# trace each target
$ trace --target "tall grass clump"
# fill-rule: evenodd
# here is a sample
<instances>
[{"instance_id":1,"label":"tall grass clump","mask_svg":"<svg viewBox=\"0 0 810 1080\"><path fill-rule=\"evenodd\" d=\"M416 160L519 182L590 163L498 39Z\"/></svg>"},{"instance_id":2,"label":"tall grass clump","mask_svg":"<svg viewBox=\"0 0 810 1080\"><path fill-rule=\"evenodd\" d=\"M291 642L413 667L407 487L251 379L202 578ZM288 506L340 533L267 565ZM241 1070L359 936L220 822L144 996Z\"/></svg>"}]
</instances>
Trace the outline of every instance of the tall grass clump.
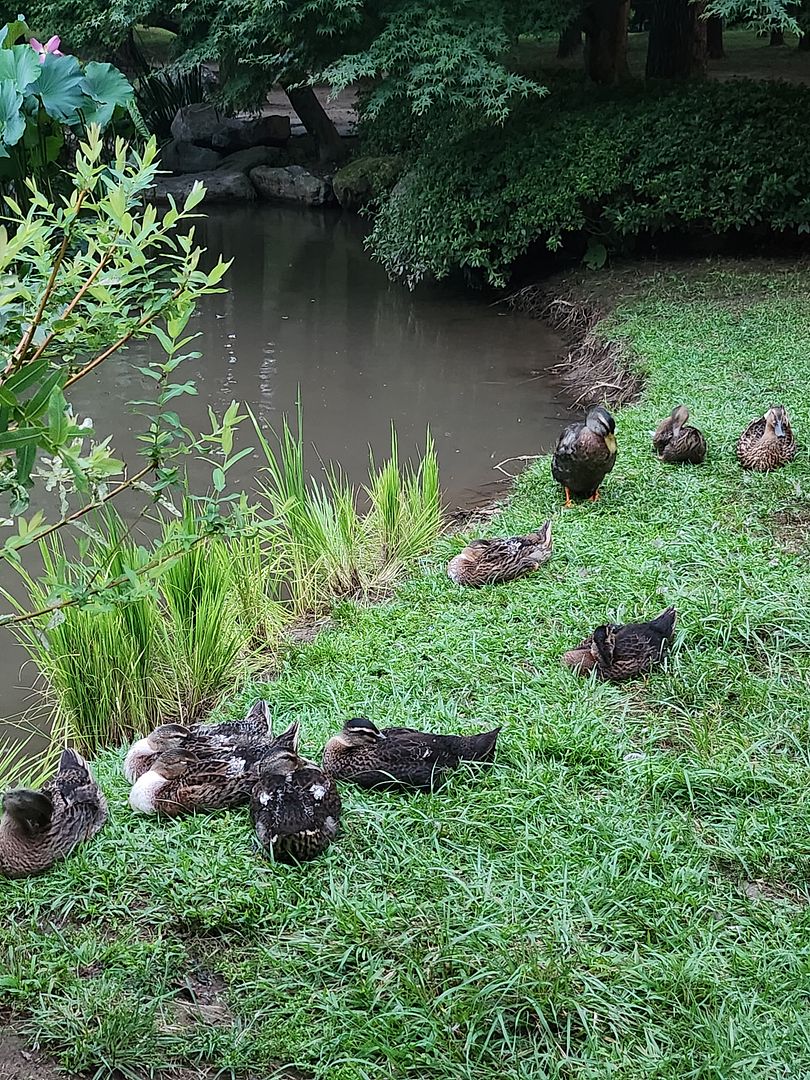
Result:
<instances>
[{"instance_id":1,"label":"tall grass clump","mask_svg":"<svg viewBox=\"0 0 810 1080\"><path fill-rule=\"evenodd\" d=\"M204 706L211 704L224 687L239 679L240 666L237 662L244 654L250 639L250 631L239 619L233 597L234 582L229 552L224 542L217 540L195 544L174 558L159 579L160 595L164 602L166 621L166 642L163 662L166 669L165 683L175 692L179 714L193 719ZM174 532L190 535L195 528L191 505L187 503L181 520L166 530L170 541Z\"/></svg>"},{"instance_id":2,"label":"tall grass clump","mask_svg":"<svg viewBox=\"0 0 810 1080\"><path fill-rule=\"evenodd\" d=\"M289 562L285 586L293 611L297 614L321 610L341 596L371 596L390 583L412 559L428 550L441 529L441 497L435 448L429 433L424 454L416 468L408 464L400 467L397 437L392 427L390 458L379 466L370 457L369 482L358 492L334 466L324 467L325 481L319 482L306 476L301 411L299 407L295 433L285 416L275 451L253 420L267 464L259 488L278 523L276 540ZM358 509L362 494L370 504L365 514Z\"/></svg>"},{"instance_id":3,"label":"tall grass clump","mask_svg":"<svg viewBox=\"0 0 810 1080\"><path fill-rule=\"evenodd\" d=\"M145 590L140 597L118 605L112 595L102 606L86 607L68 606L52 615L46 626L24 621L16 631L18 639L34 660L47 685L46 696L53 708L53 730L70 734L80 751L91 753L99 746L119 743L133 731L159 717L164 706L160 673L167 638L155 595ZM59 537L39 546L44 570L41 578L35 579L20 568L32 608L45 607L56 596L89 587L101 574L113 580L123 572L124 566L139 567L149 558L146 549L126 539L125 525L117 514L106 513L100 530L95 530L84 545L82 562L69 558Z\"/></svg>"}]
</instances>

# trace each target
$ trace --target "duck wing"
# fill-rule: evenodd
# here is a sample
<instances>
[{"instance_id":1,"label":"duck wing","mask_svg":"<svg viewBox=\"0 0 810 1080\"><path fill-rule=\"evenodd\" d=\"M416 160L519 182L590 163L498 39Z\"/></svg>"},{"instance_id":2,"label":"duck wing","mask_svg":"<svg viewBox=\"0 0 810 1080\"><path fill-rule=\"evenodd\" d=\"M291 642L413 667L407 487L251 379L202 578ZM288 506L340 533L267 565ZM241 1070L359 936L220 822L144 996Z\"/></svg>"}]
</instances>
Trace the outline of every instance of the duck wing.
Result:
<instances>
[{"instance_id":1,"label":"duck wing","mask_svg":"<svg viewBox=\"0 0 810 1080\"><path fill-rule=\"evenodd\" d=\"M106 800L85 759L73 749L67 748L62 751L58 772L43 786L42 791L53 802L53 813L50 826L52 833L60 833L64 836L68 851L79 842L89 839L97 833L107 820L108 810Z\"/></svg>"}]
</instances>

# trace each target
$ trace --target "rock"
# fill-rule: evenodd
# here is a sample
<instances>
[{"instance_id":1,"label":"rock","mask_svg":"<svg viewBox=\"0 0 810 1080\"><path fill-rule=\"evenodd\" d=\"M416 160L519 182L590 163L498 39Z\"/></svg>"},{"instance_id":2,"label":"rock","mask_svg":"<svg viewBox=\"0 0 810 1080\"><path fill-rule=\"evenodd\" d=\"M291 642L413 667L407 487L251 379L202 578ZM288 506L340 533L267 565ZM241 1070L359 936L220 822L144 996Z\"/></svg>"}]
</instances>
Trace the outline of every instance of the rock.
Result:
<instances>
[{"instance_id":1,"label":"rock","mask_svg":"<svg viewBox=\"0 0 810 1080\"><path fill-rule=\"evenodd\" d=\"M213 106L206 104L192 104L177 111L171 126L171 133L177 140L215 149L226 153L256 146L283 146L289 138L290 130L289 116L273 115L250 117L226 117Z\"/></svg>"},{"instance_id":2,"label":"rock","mask_svg":"<svg viewBox=\"0 0 810 1080\"><path fill-rule=\"evenodd\" d=\"M161 167L175 173L193 173L209 171L217 168L223 158L217 151L198 146L192 143L173 139L160 150Z\"/></svg>"},{"instance_id":3,"label":"rock","mask_svg":"<svg viewBox=\"0 0 810 1080\"><path fill-rule=\"evenodd\" d=\"M171 133L174 139L183 142L189 142L204 146L211 146L214 133L220 130L225 120L223 114L212 105L201 103L196 103L179 109L171 124Z\"/></svg>"},{"instance_id":4,"label":"rock","mask_svg":"<svg viewBox=\"0 0 810 1080\"><path fill-rule=\"evenodd\" d=\"M256 198L256 191L247 176L240 172L219 169L213 172L203 172L159 179L149 191L149 196L153 202L167 203L170 195L177 203L182 203L196 181L201 181L206 189L205 204L252 201Z\"/></svg>"},{"instance_id":5,"label":"rock","mask_svg":"<svg viewBox=\"0 0 810 1080\"><path fill-rule=\"evenodd\" d=\"M270 200L292 201L307 205L316 206L327 204L332 201L333 195L330 181L311 173L301 166L294 165L283 168L275 168L261 165L250 172L250 178L261 197Z\"/></svg>"},{"instance_id":6,"label":"rock","mask_svg":"<svg viewBox=\"0 0 810 1080\"><path fill-rule=\"evenodd\" d=\"M393 188L403 171L403 163L401 158L395 155L360 158L341 168L335 175L333 181L334 194L342 208L355 211L376 200L383 194Z\"/></svg>"},{"instance_id":7,"label":"rock","mask_svg":"<svg viewBox=\"0 0 810 1080\"><path fill-rule=\"evenodd\" d=\"M211 145L228 153L257 146L284 146L290 137L290 117L283 115L264 115L256 117L235 117L225 119L221 128L212 135Z\"/></svg>"},{"instance_id":8,"label":"rock","mask_svg":"<svg viewBox=\"0 0 810 1080\"><path fill-rule=\"evenodd\" d=\"M280 165L285 157L285 151L277 147L257 146L234 152L221 159L217 169L248 173L252 169L261 165Z\"/></svg>"}]
</instances>

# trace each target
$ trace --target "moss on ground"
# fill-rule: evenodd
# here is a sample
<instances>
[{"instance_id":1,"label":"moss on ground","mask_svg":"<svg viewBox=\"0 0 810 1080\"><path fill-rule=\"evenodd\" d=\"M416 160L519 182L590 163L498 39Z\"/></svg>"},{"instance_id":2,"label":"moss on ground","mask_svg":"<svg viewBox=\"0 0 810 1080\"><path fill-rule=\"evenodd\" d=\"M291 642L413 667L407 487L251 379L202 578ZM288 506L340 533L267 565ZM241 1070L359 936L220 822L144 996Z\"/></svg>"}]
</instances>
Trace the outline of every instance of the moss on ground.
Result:
<instances>
[{"instance_id":1,"label":"moss on ground","mask_svg":"<svg viewBox=\"0 0 810 1080\"><path fill-rule=\"evenodd\" d=\"M755 275L709 267L699 275L659 274L614 313L607 331L624 338L648 380L642 402L618 414L619 458L599 503L564 512L545 459L527 472L493 531L522 531L554 516L556 557L536 575L505 587L462 592L442 572L459 539L446 539L388 605L338 608L333 628L288 653L277 681L255 688L270 699L279 721L302 720L305 752L314 756L344 717L361 710L379 722L468 731L503 723L497 764L488 772L459 771L441 794L415 798L345 791L344 836L324 858L300 869L268 865L254 854L246 811L162 824L130 815L118 752L97 763L112 806L112 821L93 844L42 879L4 884L0 892L0 1001L16 1008L26 1031L73 1069L127 1076L183 1066L268 1076L277 1062L329 1080L494 1080L498 1078L709 1080L810 1075L808 1038L810 817L810 585L803 522L810 521L810 298L803 274L769 269ZM558 662L561 652L599 621L650 616L672 602L681 612L676 646L665 667L644 682L617 687L577 679ZM736 437L747 421L778 400L790 410L803 448L792 466L769 475L743 474L733 457ZM709 461L700 469L664 467L650 454L649 435L656 421L682 400L709 438ZM177 999L216 972L229 1009L178 1021Z\"/></svg>"}]
</instances>

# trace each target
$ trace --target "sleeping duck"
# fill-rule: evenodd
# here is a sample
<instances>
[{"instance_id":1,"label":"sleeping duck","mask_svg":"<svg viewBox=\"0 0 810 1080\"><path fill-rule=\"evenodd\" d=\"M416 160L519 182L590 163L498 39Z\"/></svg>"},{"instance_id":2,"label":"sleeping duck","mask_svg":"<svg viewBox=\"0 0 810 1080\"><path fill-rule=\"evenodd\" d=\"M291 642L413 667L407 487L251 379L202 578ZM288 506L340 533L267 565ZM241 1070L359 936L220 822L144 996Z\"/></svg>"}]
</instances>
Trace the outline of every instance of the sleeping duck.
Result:
<instances>
[{"instance_id":1,"label":"sleeping duck","mask_svg":"<svg viewBox=\"0 0 810 1080\"><path fill-rule=\"evenodd\" d=\"M333 780L315 764L300 757L293 749L279 747L271 750L258 764L259 777L251 793L251 817L259 844L277 862L301 862L311 860L325 851L337 834L341 810L341 800Z\"/></svg>"},{"instance_id":2,"label":"sleeping duck","mask_svg":"<svg viewBox=\"0 0 810 1080\"><path fill-rule=\"evenodd\" d=\"M447 564L447 575L458 584L475 587L506 582L533 572L550 559L552 554L551 522L547 521L537 530L528 534L506 538L476 539L469 544Z\"/></svg>"},{"instance_id":3,"label":"sleeping duck","mask_svg":"<svg viewBox=\"0 0 810 1080\"><path fill-rule=\"evenodd\" d=\"M653 446L660 459L667 463L679 463L700 464L705 460L707 449L706 440L702 432L697 428L688 424L690 414L687 406L679 405L658 426L653 436Z\"/></svg>"},{"instance_id":4,"label":"sleeping duck","mask_svg":"<svg viewBox=\"0 0 810 1080\"><path fill-rule=\"evenodd\" d=\"M234 747L258 745L271 739L271 728L269 706L266 701L258 700L248 711L243 720L223 722L216 724L197 724L190 726L179 724L164 724L154 729L149 735L133 744L126 755L123 767L125 777L131 784L147 771L159 753L172 749L186 749L193 752L204 752L230 749Z\"/></svg>"},{"instance_id":5,"label":"sleeping duck","mask_svg":"<svg viewBox=\"0 0 810 1080\"><path fill-rule=\"evenodd\" d=\"M131 789L129 802L132 809L142 813L173 817L196 812L234 807L249 802L251 792L259 777L258 765L264 755L279 748L297 749L300 726L295 722L274 743L215 749L203 744L185 745L159 753L151 763L149 769L138 778Z\"/></svg>"},{"instance_id":6,"label":"sleeping duck","mask_svg":"<svg viewBox=\"0 0 810 1080\"><path fill-rule=\"evenodd\" d=\"M614 468L617 452L614 417L604 407L598 406L589 412L585 421L568 425L560 436L552 458L551 466L552 476L564 487L566 498L565 507L571 507L572 499L596 501L599 497L599 488L607 474Z\"/></svg>"},{"instance_id":7,"label":"sleeping duck","mask_svg":"<svg viewBox=\"0 0 810 1080\"><path fill-rule=\"evenodd\" d=\"M350 781L364 788L408 788L424 791L435 790L460 762L492 762L500 727L478 735L464 736L425 733L413 729L396 727L380 730L367 718L353 718L345 724L342 731L327 742L323 757L324 771L337 779Z\"/></svg>"},{"instance_id":8,"label":"sleeping duck","mask_svg":"<svg viewBox=\"0 0 810 1080\"><path fill-rule=\"evenodd\" d=\"M61 754L58 771L39 791L24 789L10 790L3 795L0 822L0 876L19 878L42 873L59 861L68 857L78 845L93 838L107 821L108 812L106 800L87 763L75 750L65 748Z\"/></svg>"},{"instance_id":9,"label":"sleeping duck","mask_svg":"<svg viewBox=\"0 0 810 1080\"><path fill-rule=\"evenodd\" d=\"M564 654L563 662L580 674L586 674L595 669L599 677L608 681L619 682L645 673L661 661L673 637L676 618L676 608L670 607L650 621L623 625L606 624L596 628L591 635L574 648Z\"/></svg>"},{"instance_id":10,"label":"sleeping duck","mask_svg":"<svg viewBox=\"0 0 810 1080\"><path fill-rule=\"evenodd\" d=\"M786 410L782 404L770 407L763 417L755 420L747 427L740 437L737 444L737 457L743 468L755 471L770 471L788 464L793 461L796 456L798 448Z\"/></svg>"}]
</instances>

